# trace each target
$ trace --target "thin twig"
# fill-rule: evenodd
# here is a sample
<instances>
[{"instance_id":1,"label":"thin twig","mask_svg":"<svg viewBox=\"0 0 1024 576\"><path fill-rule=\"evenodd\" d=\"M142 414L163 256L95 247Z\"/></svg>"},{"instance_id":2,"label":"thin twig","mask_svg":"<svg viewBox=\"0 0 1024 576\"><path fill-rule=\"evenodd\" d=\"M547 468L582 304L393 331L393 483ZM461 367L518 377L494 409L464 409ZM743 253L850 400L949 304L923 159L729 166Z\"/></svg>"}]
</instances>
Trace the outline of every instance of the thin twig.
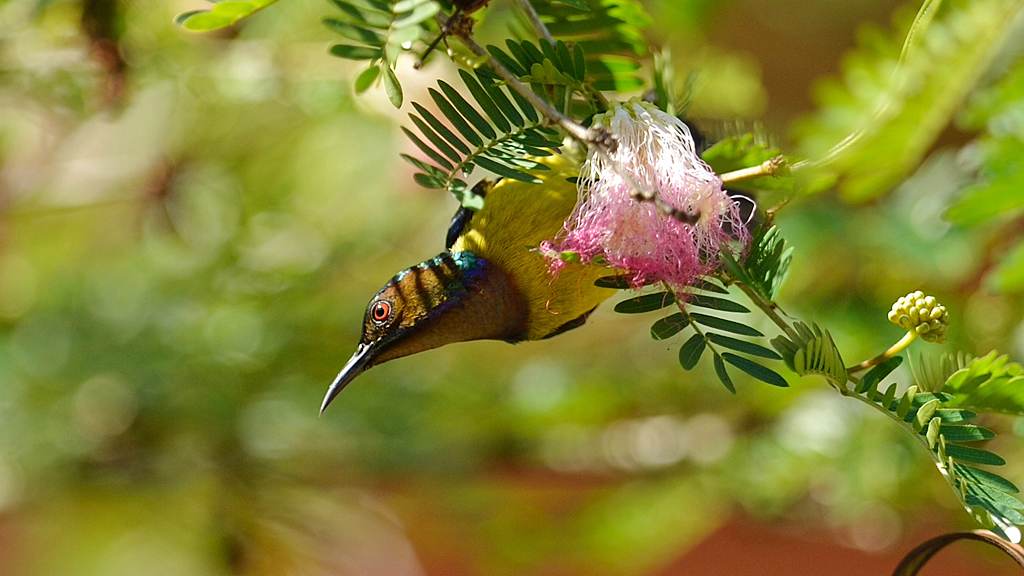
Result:
<instances>
[{"instance_id":1,"label":"thin twig","mask_svg":"<svg viewBox=\"0 0 1024 576\"><path fill-rule=\"evenodd\" d=\"M780 155L768 160L756 166L733 171L720 175L720 178L725 185L744 180L765 176L778 177L780 171L786 162L784 156Z\"/></svg>"},{"instance_id":2,"label":"thin twig","mask_svg":"<svg viewBox=\"0 0 1024 576\"><path fill-rule=\"evenodd\" d=\"M555 41L547 27L541 20L530 0L516 0L525 13L532 26L538 34L549 42L554 45Z\"/></svg>"}]
</instances>

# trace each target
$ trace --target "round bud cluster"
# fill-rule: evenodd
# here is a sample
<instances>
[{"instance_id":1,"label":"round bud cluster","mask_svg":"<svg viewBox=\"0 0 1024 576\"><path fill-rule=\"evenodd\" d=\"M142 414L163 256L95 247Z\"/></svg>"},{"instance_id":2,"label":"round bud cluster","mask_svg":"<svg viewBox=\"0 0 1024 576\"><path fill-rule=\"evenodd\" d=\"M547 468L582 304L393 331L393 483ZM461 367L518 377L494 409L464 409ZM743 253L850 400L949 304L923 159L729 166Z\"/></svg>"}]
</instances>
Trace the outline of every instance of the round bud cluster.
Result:
<instances>
[{"instance_id":1,"label":"round bud cluster","mask_svg":"<svg viewBox=\"0 0 1024 576\"><path fill-rule=\"evenodd\" d=\"M939 343L945 343L946 335L949 325L949 315L945 307L939 304L933 296L926 296L922 291L915 291L897 300L888 314L888 320L908 331L915 331L924 341Z\"/></svg>"}]
</instances>

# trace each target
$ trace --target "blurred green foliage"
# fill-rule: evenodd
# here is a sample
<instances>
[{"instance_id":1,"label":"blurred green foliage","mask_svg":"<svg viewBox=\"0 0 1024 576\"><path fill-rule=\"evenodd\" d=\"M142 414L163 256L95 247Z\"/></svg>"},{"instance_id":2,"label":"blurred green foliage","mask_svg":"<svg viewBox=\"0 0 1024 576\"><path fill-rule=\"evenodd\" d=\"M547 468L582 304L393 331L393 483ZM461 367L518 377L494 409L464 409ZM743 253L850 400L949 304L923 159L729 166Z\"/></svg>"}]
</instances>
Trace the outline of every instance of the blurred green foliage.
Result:
<instances>
[{"instance_id":1,"label":"blurred green foliage","mask_svg":"<svg viewBox=\"0 0 1024 576\"><path fill-rule=\"evenodd\" d=\"M120 0L6 0L0 4L0 533L4 574L307 574L528 573L645 574L666 563L739 510L750 516L798 521L868 551L887 548L925 512L939 522L967 522L924 456L893 426L808 378L783 391L736 377L736 397L718 387L710 364L683 373L673 357L679 341L651 344L647 320L598 311L587 327L539 344L470 343L396 361L363 375L320 420L315 416L324 388L356 342L365 301L391 273L441 251L452 198L418 188L398 154L413 151L396 130L401 119L380 91L353 96L359 68L325 53L336 36L317 22L333 8L327 2L282 2L212 36L191 35L169 23L192 4ZM853 208L832 194L796 199L780 213L779 225L795 251L791 277L780 293L787 309L827 327L848 360L874 355L901 335L884 320L893 299L919 287L937 295L954 316L950 345L981 355L993 348L1024 356L1020 287L1024 258L1020 242L1021 68L1009 47L983 67L967 57L994 50L993 38L1018 24L994 1L951 4L908 67L947 74L909 78L918 91L837 166L844 197L875 202ZM731 4L678 1L655 7L673 19L656 19L654 33L671 46L680 83L694 69L691 114L713 118L758 118L766 99L754 56L707 44L705 35ZM906 24L885 32L861 32L862 44L847 63L847 88L833 80L818 91L820 111L794 129L799 149L814 158L864 122L895 65ZM1024 452L1011 420L984 421L1002 434L989 447L1009 460L1005 475L1019 484L1024 475ZM404 90L422 103L434 75L453 79L454 73L437 61L429 75L403 74ZM711 122L710 134L733 130Z\"/></svg>"}]
</instances>

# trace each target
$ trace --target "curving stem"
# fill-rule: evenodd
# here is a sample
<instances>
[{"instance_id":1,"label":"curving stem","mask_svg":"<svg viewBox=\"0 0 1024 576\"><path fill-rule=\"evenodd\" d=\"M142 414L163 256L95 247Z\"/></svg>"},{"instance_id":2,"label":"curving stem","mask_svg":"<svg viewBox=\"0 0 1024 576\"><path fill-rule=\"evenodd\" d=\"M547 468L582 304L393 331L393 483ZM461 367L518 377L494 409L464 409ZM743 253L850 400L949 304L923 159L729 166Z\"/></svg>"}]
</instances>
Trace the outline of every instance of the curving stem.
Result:
<instances>
[{"instance_id":1,"label":"curving stem","mask_svg":"<svg viewBox=\"0 0 1024 576\"><path fill-rule=\"evenodd\" d=\"M847 369L847 373L851 375L857 372L873 367L898 354L908 347L918 336L917 332L913 331L908 331L900 340L884 352L877 356Z\"/></svg>"}]
</instances>

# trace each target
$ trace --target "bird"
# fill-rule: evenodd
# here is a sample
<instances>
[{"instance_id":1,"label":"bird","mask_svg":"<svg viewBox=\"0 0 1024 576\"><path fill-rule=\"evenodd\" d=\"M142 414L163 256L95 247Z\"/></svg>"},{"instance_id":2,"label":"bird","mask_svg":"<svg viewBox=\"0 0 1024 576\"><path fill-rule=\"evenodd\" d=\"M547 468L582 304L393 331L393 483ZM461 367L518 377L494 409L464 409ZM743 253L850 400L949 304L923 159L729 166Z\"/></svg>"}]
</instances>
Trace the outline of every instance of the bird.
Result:
<instances>
[{"instance_id":1,"label":"bird","mask_svg":"<svg viewBox=\"0 0 1024 576\"><path fill-rule=\"evenodd\" d=\"M479 211L460 206L449 226L444 252L397 274L367 303L361 337L355 352L329 387L321 405L321 414L344 387L372 366L456 342L489 339L512 343L550 338L583 325L591 313L617 290L594 285L598 279L611 273L607 267L567 261L557 274L550 273L550 263L535 247L559 234L576 204L579 164L562 153L551 156L533 159L549 169L530 173L540 180L539 185L506 178L495 181L481 180L472 190L485 200Z\"/></svg>"}]
</instances>

